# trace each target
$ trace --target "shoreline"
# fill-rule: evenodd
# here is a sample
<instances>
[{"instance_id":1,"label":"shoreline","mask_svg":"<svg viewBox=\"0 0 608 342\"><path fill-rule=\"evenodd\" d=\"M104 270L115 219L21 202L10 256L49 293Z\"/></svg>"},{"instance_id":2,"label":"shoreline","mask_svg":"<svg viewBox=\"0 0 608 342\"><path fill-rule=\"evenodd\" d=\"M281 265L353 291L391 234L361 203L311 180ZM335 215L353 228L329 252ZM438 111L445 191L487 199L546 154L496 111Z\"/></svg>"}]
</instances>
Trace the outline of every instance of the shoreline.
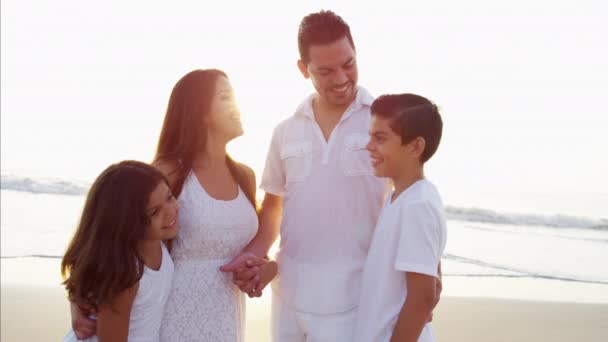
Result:
<instances>
[{"instance_id":1,"label":"shoreline","mask_svg":"<svg viewBox=\"0 0 608 342\"><path fill-rule=\"evenodd\" d=\"M577 282L538 278L518 278L478 276L453 276L445 275L443 279L443 289L442 296L452 297L487 298L521 300L544 302L564 302L593 304L597 303L608 304L608 284ZM62 281L60 273L60 258L2 258L0 279L2 286L32 286L46 288L60 287Z\"/></svg>"}]
</instances>

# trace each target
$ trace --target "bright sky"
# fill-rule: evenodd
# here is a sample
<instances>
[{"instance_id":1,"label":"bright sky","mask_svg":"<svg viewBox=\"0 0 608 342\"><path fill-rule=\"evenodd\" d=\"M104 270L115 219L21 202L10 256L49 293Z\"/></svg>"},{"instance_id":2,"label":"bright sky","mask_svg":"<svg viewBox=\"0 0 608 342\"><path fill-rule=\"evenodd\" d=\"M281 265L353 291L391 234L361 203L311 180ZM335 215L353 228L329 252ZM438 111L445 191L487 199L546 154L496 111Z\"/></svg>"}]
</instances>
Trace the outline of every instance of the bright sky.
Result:
<instances>
[{"instance_id":1,"label":"bright sky","mask_svg":"<svg viewBox=\"0 0 608 342\"><path fill-rule=\"evenodd\" d=\"M292 114L299 102L314 89L297 71L296 31L302 16L320 9L333 9L350 24L358 53L360 83L375 95L390 92L414 92L432 99L443 109L444 139L426 174L443 188L458 191L487 189L529 192L579 192L608 193L608 133L608 112L606 108L608 89L608 5L601 1L442 1L367 1L364 5L351 1L330 2L326 1L195 1L188 3L145 1L104 1L93 4L85 1L8 0L1 2L1 172L91 180L108 164L125 158L151 161L171 88L182 75L195 68L219 68L228 72L237 94L246 133L229 147L234 156L261 174L272 129L278 122Z\"/></svg>"}]
</instances>

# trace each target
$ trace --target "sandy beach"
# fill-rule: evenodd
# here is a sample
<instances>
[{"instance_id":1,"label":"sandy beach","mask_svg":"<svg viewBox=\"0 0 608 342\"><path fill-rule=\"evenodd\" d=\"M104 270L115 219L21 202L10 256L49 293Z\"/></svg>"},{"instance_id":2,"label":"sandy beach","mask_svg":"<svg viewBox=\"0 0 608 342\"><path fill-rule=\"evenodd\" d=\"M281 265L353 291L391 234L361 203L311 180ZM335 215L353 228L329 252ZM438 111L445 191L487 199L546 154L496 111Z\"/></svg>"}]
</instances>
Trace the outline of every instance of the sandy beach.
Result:
<instances>
[{"instance_id":1,"label":"sandy beach","mask_svg":"<svg viewBox=\"0 0 608 342\"><path fill-rule=\"evenodd\" d=\"M433 326L439 341L590 341L608 341L608 304L590 304L524 301L482 298L444 297L436 310ZM59 341L69 328L69 314L63 290L59 287L44 287L7 285L2 287L1 300L1 340L6 342L19 341ZM247 334L246 341L269 341L269 304L267 298L257 302L250 301L248 305Z\"/></svg>"},{"instance_id":2,"label":"sandy beach","mask_svg":"<svg viewBox=\"0 0 608 342\"><path fill-rule=\"evenodd\" d=\"M491 281L483 278L469 279L451 277L444 279L444 294L434 316L434 329L439 341L565 341L608 341L608 286L600 284L580 284L569 282L521 279L506 279ZM2 259L1 316L1 341L7 342L34 341L59 341L69 328L69 311L63 288L59 284L59 259L45 259L27 258L23 259ZM248 300L246 341L269 341L270 293L266 291L262 299ZM559 297L548 296L550 292L556 293ZM509 299L508 296L527 299ZM540 298L543 300L529 300L533 298Z\"/></svg>"}]
</instances>

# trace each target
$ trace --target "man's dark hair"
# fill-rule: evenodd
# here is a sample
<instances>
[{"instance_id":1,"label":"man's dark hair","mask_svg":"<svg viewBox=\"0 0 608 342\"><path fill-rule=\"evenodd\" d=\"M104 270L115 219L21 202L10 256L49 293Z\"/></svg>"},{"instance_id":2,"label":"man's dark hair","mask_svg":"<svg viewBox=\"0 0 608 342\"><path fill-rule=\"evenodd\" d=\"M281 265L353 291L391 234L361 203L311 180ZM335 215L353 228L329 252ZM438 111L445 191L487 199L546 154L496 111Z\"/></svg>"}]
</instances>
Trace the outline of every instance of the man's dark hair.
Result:
<instances>
[{"instance_id":1,"label":"man's dark hair","mask_svg":"<svg viewBox=\"0 0 608 342\"><path fill-rule=\"evenodd\" d=\"M310 62L309 50L311 45L324 45L332 43L344 37L347 37L353 49L355 49L349 26L340 16L329 10L322 10L322 11L310 14L303 18L300 24L298 32L298 45L301 61L306 64Z\"/></svg>"}]
</instances>

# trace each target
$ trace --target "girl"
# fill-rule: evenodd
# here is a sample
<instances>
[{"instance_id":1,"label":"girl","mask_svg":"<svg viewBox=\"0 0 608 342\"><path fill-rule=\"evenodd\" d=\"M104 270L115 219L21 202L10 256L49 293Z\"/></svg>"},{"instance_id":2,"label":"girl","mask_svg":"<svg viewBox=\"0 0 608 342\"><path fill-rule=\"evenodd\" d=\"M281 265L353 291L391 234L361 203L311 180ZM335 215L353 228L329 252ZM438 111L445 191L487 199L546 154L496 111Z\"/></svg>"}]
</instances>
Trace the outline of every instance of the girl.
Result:
<instances>
[{"instance_id":1,"label":"girl","mask_svg":"<svg viewBox=\"0 0 608 342\"><path fill-rule=\"evenodd\" d=\"M97 178L89 191L79 225L62 261L61 270L70 301L95 313L97 323L96 336L91 337L88 341L158 341L163 312L171 287L174 265L162 241L174 238L177 233L178 209L177 203L163 174L151 166L137 161L125 161L110 166ZM77 341L76 335L72 330L63 341Z\"/></svg>"}]
</instances>

